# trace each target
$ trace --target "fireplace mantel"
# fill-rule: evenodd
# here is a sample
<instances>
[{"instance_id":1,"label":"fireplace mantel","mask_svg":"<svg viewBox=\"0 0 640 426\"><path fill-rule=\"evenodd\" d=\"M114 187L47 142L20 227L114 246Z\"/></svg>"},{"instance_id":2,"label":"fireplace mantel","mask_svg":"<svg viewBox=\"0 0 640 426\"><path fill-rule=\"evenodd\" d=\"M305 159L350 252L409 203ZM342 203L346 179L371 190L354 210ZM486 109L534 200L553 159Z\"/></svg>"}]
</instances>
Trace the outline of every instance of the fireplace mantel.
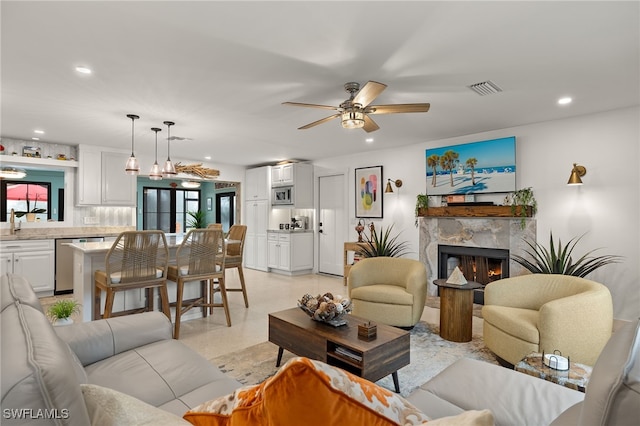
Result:
<instances>
[{"instance_id":1,"label":"fireplace mantel","mask_svg":"<svg viewBox=\"0 0 640 426\"><path fill-rule=\"evenodd\" d=\"M522 207L517 205L514 213L511 206L475 206L457 206L431 207L419 209L418 216L425 217L507 217L505 218L521 217ZM524 217L532 217L533 213L532 209L529 205L524 208L526 209Z\"/></svg>"}]
</instances>

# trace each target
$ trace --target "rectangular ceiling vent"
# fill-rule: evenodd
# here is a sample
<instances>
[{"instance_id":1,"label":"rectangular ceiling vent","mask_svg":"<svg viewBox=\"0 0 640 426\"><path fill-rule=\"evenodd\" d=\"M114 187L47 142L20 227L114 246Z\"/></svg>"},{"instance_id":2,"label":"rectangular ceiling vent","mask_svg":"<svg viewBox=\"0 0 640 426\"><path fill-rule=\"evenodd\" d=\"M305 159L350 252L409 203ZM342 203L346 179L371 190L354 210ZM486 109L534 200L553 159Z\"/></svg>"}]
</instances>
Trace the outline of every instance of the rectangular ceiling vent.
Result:
<instances>
[{"instance_id":1,"label":"rectangular ceiling vent","mask_svg":"<svg viewBox=\"0 0 640 426\"><path fill-rule=\"evenodd\" d=\"M489 80L483 82L477 83L467 86L469 88L478 94L478 95L483 96L498 93L504 91L493 82Z\"/></svg>"}]
</instances>

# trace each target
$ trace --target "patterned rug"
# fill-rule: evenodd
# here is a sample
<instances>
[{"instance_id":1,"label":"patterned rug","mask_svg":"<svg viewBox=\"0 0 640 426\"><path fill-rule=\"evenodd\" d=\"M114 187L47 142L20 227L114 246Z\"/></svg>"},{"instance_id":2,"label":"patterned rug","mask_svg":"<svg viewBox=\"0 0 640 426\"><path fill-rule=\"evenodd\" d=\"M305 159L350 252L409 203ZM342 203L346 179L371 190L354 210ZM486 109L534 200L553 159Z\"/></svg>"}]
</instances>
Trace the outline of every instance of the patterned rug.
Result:
<instances>
[{"instance_id":1,"label":"patterned rug","mask_svg":"<svg viewBox=\"0 0 640 426\"><path fill-rule=\"evenodd\" d=\"M411 349L410 354L411 363L398 371L401 395L406 396L421 385L458 359L465 357L472 358L491 363L497 364L494 355L485 347L481 336L474 335L472 341L467 343L455 343L442 339L439 335L439 326L420 321L410 332ZM247 385L259 383L277 372L275 365L278 350L277 346L269 342L264 342L242 350L211 359L210 361L228 375ZM394 390L392 378L387 376L376 383L390 390ZM295 356L285 350L281 364Z\"/></svg>"}]
</instances>

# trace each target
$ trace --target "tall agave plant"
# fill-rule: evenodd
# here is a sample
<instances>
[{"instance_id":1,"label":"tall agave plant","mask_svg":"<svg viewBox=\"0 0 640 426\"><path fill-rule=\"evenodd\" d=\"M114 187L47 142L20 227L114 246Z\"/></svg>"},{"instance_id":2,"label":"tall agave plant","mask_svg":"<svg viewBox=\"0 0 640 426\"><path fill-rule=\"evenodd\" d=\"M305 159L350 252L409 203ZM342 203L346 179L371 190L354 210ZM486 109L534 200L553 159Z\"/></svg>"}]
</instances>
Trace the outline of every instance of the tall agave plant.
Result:
<instances>
[{"instance_id":1,"label":"tall agave plant","mask_svg":"<svg viewBox=\"0 0 640 426\"><path fill-rule=\"evenodd\" d=\"M584 277L600 267L613 263L619 263L623 256L613 255L591 256L597 249L588 252L574 262L572 256L573 251L578 242L583 238L585 234L579 237L572 238L564 247L560 239L558 239L557 248L554 243L552 231L550 235L549 249L548 249L537 243L525 240L531 251L527 250L524 251L535 260L531 261L519 255L512 255L513 260L521 265L532 273L549 274L560 274Z\"/></svg>"},{"instance_id":2,"label":"tall agave plant","mask_svg":"<svg viewBox=\"0 0 640 426\"><path fill-rule=\"evenodd\" d=\"M397 240L399 236L390 237L393 226L392 224L385 231L383 227L380 228L380 234L376 231L372 229L371 237L365 236L366 238L365 245L359 249L359 253L364 257L377 257L381 256L392 257L400 257L407 253L408 253L408 244L406 241L398 242Z\"/></svg>"}]
</instances>

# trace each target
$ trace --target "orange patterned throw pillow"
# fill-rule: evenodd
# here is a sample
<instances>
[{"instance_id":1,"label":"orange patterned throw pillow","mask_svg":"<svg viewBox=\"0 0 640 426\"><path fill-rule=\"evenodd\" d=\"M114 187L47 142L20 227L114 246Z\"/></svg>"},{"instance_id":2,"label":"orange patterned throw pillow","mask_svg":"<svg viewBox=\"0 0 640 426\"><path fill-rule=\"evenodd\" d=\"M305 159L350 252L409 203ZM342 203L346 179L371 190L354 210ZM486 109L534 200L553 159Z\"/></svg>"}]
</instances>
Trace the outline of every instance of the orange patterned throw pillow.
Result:
<instances>
[{"instance_id":1,"label":"orange patterned throw pillow","mask_svg":"<svg viewBox=\"0 0 640 426\"><path fill-rule=\"evenodd\" d=\"M362 425L373 426L406 425L423 424L429 418L399 395L349 373L321 362L302 357L297 357L290 360L272 377L257 385L240 388L231 394L202 404L185 413L184 419L197 426L254 426L258 425L297 426Z\"/></svg>"}]
</instances>

